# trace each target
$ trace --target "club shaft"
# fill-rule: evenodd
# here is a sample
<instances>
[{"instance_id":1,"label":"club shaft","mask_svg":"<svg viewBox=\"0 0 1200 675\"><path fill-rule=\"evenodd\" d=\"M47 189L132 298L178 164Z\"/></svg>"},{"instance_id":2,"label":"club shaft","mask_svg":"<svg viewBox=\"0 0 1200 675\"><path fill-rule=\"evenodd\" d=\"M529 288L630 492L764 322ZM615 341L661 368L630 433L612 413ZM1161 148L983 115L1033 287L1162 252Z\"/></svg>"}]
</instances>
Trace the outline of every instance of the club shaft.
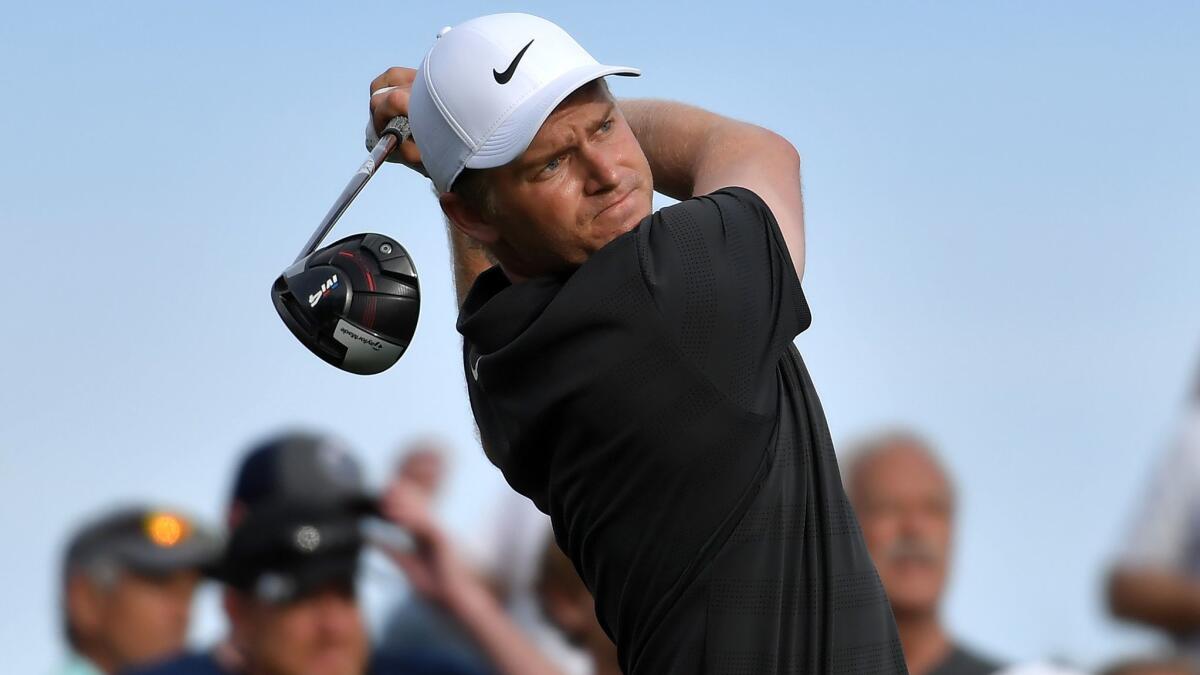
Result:
<instances>
[{"instance_id":1,"label":"club shaft","mask_svg":"<svg viewBox=\"0 0 1200 675\"><path fill-rule=\"evenodd\" d=\"M385 133L376 144L368 157L351 179L297 257L297 262L315 251L334 226L344 212L396 146L399 140L393 133Z\"/></svg>"}]
</instances>

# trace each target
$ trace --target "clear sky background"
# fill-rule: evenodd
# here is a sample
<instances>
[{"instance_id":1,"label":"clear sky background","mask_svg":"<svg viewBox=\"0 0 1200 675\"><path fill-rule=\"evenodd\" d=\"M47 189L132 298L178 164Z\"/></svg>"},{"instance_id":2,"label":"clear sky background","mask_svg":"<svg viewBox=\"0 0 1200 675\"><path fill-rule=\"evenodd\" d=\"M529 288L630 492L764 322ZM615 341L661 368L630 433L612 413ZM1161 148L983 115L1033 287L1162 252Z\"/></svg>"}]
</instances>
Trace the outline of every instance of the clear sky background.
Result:
<instances>
[{"instance_id":1,"label":"clear sky background","mask_svg":"<svg viewBox=\"0 0 1200 675\"><path fill-rule=\"evenodd\" d=\"M732 3L56 3L9 5L0 24L0 193L5 317L0 320L0 574L5 582L0 638L5 673L41 673L61 658L55 582L62 538L79 519L119 500L150 499L218 519L237 456L253 438L292 423L335 431L356 446L378 481L404 439L433 432L455 445L455 471L443 514L466 537L503 484L476 444L462 377L444 227L426 181L398 166L385 167L355 203L333 236L374 229L402 240L417 262L425 294L421 322L409 353L387 373L365 379L332 369L297 344L270 308L268 291L362 159L368 83L388 65L416 65L440 27L491 11L524 10L558 21L603 61L640 66L645 77L613 82L615 94L684 100L779 131L802 152L808 220L807 292L815 319L799 341L838 441L891 422L911 425L937 440L962 489L957 565L946 608L953 630L988 653L1015 660L1058 656L1086 666L1155 646L1152 638L1105 617L1100 591L1105 565L1120 542L1150 471L1169 440L1200 356L1200 7L1194 3L872 2ZM199 643L221 632L220 616L209 590L193 633Z\"/></svg>"}]
</instances>

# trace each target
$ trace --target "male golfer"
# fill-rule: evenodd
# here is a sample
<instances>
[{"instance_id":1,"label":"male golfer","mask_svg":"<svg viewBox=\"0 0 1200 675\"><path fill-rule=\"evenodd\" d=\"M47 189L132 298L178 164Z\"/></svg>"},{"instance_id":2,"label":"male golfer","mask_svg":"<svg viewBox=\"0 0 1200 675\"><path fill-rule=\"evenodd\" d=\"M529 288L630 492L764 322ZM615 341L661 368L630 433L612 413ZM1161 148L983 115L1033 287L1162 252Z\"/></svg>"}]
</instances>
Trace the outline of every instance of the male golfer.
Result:
<instances>
[{"instance_id":1,"label":"male golfer","mask_svg":"<svg viewBox=\"0 0 1200 675\"><path fill-rule=\"evenodd\" d=\"M678 103L613 99L602 77L639 74L636 69L601 65L560 28L533 15L503 14L478 18L442 32L418 69L391 68L372 83L373 132L395 114L409 115L415 142L401 146L404 162L431 177L452 229L459 283L469 287L459 319L470 399L486 453L513 486L551 516L556 538L593 594L599 621L617 646L626 673L903 673L905 666L890 609L840 482L829 433L818 399L792 341L811 321L800 283L804 241L798 153L787 141L770 131ZM683 201L652 214L652 189Z\"/></svg>"}]
</instances>

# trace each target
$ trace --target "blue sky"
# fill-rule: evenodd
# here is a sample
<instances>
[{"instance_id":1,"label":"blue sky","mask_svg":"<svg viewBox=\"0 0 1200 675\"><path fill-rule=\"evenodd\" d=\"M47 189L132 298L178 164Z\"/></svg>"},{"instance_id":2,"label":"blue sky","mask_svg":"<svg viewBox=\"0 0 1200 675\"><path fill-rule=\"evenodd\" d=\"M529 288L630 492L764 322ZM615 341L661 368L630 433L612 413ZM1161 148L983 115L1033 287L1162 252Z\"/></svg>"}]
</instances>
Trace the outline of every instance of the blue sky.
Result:
<instances>
[{"instance_id":1,"label":"blue sky","mask_svg":"<svg viewBox=\"0 0 1200 675\"><path fill-rule=\"evenodd\" d=\"M955 632L989 652L1015 661L1057 655L1088 666L1154 644L1147 635L1105 618L1098 586L1154 462L1168 442L1200 353L1200 162L1199 8L1191 3L894 2L685 4L295 3L43 3L8 8L0 29L0 211L9 313L0 336L0 520L5 577L10 581L0 639L11 672L42 672L60 658L54 573L62 539L76 520L118 500L149 499L217 518L237 455L252 439L286 424L332 429L353 442L378 478L404 438L435 432L456 445L455 476L443 510L464 537L503 484L477 448L462 379L444 228L425 180L389 166L368 186L333 235L377 230L402 240L417 262L426 298L411 351L386 374L364 379L334 370L297 345L270 308L268 289L361 161L368 83L388 65L416 65L440 27L493 11L525 10L558 21L603 61L640 66L645 76L612 83L617 96L652 96L686 101L771 128L791 139L803 156L809 237L805 284L815 323L799 340L838 441L891 422L912 425L937 440L963 491L957 567L946 610ZM208 596L194 632L200 642L220 631L219 615Z\"/></svg>"}]
</instances>

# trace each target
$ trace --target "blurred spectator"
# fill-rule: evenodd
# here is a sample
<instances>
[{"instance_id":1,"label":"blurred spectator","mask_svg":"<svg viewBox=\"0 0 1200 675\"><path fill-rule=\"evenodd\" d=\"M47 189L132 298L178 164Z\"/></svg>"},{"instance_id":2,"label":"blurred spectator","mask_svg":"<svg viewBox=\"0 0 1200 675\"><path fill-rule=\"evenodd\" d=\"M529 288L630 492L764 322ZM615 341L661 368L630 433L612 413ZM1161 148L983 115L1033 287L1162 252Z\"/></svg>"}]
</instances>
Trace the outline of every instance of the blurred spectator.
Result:
<instances>
[{"instance_id":1,"label":"blurred spectator","mask_svg":"<svg viewBox=\"0 0 1200 675\"><path fill-rule=\"evenodd\" d=\"M551 536L549 517L537 510L529 499L511 490L503 490L493 505L484 514L482 527L475 537L462 542L461 551L467 570L489 589L525 634L549 660L567 675L586 675L591 672L590 657L566 643L558 629L548 624L542 614L533 588L542 553ZM387 653L408 651L417 648L450 654L477 668L488 668L489 658L477 645L465 627L449 612L418 594L410 593L399 602L386 621L379 648ZM431 439L424 439L411 445L402 452L389 484L389 490L408 491L415 498L423 497L430 503L440 491L450 453L446 447Z\"/></svg>"},{"instance_id":2,"label":"blurred spectator","mask_svg":"<svg viewBox=\"0 0 1200 675\"><path fill-rule=\"evenodd\" d=\"M111 674L128 667L160 660L183 650L193 594L200 576L200 569L215 562L221 546L214 534L177 512L138 507L118 509L82 527L69 541L63 565L62 592L63 625L72 655L58 673L74 675Z\"/></svg>"},{"instance_id":3,"label":"blurred spectator","mask_svg":"<svg viewBox=\"0 0 1200 675\"><path fill-rule=\"evenodd\" d=\"M466 543L466 553L473 564L482 571L515 620L543 653L568 675L589 675L593 670L591 656L581 649L570 644L560 629L547 620L537 586L547 546L554 546L552 528L549 516L539 511L530 499L512 490L502 490L493 504L488 508L480 530Z\"/></svg>"},{"instance_id":4,"label":"blurred spectator","mask_svg":"<svg viewBox=\"0 0 1200 675\"><path fill-rule=\"evenodd\" d=\"M553 540L548 540L544 548L537 585L538 592L543 610L553 623L568 636L572 643L582 648L590 655L595 675L621 675L616 646L602 629L596 616L593 597L569 560Z\"/></svg>"},{"instance_id":5,"label":"blurred spectator","mask_svg":"<svg viewBox=\"0 0 1200 675\"><path fill-rule=\"evenodd\" d=\"M379 534L382 529L365 527L364 516L383 517L378 500L365 490L359 465L342 447L322 436L294 433L274 438L253 450L239 468L229 510L230 538L223 559L213 572L226 584L224 606L230 625L229 639L209 653L184 656L142 671L140 675L464 675L480 672L436 655L415 650L371 658L367 632L356 597L356 574L367 531L393 546L416 545L415 551L390 553L408 574L420 577L414 586L459 612L471 612L467 623L497 669L506 675L518 673L552 673L499 611L479 600L471 579L456 572L455 557L426 513L428 497L419 487L392 501L416 504L401 508L391 507L391 517L412 528L412 540Z\"/></svg>"},{"instance_id":6,"label":"blurred spectator","mask_svg":"<svg viewBox=\"0 0 1200 675\"><path fill-rule=\"evenodd\" d=\"M560 671L543 656L516 624L511 621L493 592L474 574L460 557L447 536L433 520L428 500L406 480L392 482L381 504L386 517L411 535L414 544L407 550L389 547L388 552L405 573L412 588L424 598L449 612L468 633L488 659L493 669L504 675L561 675Z\"/></svg>"},{"instance_id":7,"label":"blurred spectator","mask_svg":"<svg viewBox=\"0 0 1200 675\"><path fill-rule=\"evenodd\" d=\"M460 661L470 667L486 671L488 660L456 619L440 607L427 601L419 594L407 593L387 617L380 642L380 649L386 653L401 653L417 650L442 654ZM424 499L431 509L446 477L449 451L440 441L428 437L419 440L402 449L385 491L407 490L413 499Z\"/></svg>"},{"instance_id":8,"label":"blurred spectator","mask_svg":"<svg viewBox=\"0 0 1200 675\"><path fill-rule=\"evenodd\" d=\"M356 603L355 584L358 556L362 545L356 514L300 505L284 504L263 507L248 516L234 531L219 573L227 588L224 603L231 630L231 641L241 655L244 671L255 675L280 674L359 675L365 671L368 655L366 632Z\"/></svg>"},{"instance_id":9,"label":"blurred spectator","mask_svg":"<svg viewBox=\"0 0 1200 675\"><path fill-rule=\"evenodd\" d=\"M890 431L860 442L849 451L844 467L845 484L894 613L910 675L983 675L1000 670L1000 665L973 653L951 639L939 618L939 606L947 580L956 497L948 475L925 440L906 430Z\"/></svg>"},{"instance_id":10,"label":"blurred spectator","mask_svg":"<svg viewBox=\"0 0 1200 675\"><path fill-rule=\"evenodd\" d=\"M1196 667L1184 660L1169 660L1139 659L1120 662L1101 671L1099 675L1200 675Z\"/></svg>"},{"instance_id":11,"label":"blurred spectator","mask_svg":"<svg viewBox=\"0 0 1200 675\"><path fill-rule=\"evenodd\" d=\"M1200 391L1187 405L1176 441L1158 468L1144 497L1130 533L1109 578L1108 597L1111 610L1116 616L1158 628L1173 639L1181 654L1194 663L1200 663Z\"/></svg>"},{"instance_id":12,"label":"blurred spectator","mask_svg":"<svg viewBox=\"0 0 1200 675\"><path fill-rule=\"evenodd\" d=\"M448 469L450 450L440 441L434 438L423 438L411 444L403 450L397 462L393 478L408 480L430 500L435 499L440 492Z\"/></svg>"},{"instance_id":13,"label":"blurred spectator","mask_svg":"<svg viewBox=\"0 0 1200 675\"><path fill-rule=\"evenodd\" d=\"M272 437L252 448L237 471L227 513L231 536L223 560L212 572L225 583L224 606L230 626L229 638L207 653L186 655L141 672L150 675L361 675L367 671L369 652L366 628L357 604L355 576L363 541L358 518L378 511L376 499L366 491L360 466L349 452L335 440L319 434L292 432ZM372 664L372 673L473 673L419 659L402 664L391 658Z\"/></svg>"}]
</instances>

